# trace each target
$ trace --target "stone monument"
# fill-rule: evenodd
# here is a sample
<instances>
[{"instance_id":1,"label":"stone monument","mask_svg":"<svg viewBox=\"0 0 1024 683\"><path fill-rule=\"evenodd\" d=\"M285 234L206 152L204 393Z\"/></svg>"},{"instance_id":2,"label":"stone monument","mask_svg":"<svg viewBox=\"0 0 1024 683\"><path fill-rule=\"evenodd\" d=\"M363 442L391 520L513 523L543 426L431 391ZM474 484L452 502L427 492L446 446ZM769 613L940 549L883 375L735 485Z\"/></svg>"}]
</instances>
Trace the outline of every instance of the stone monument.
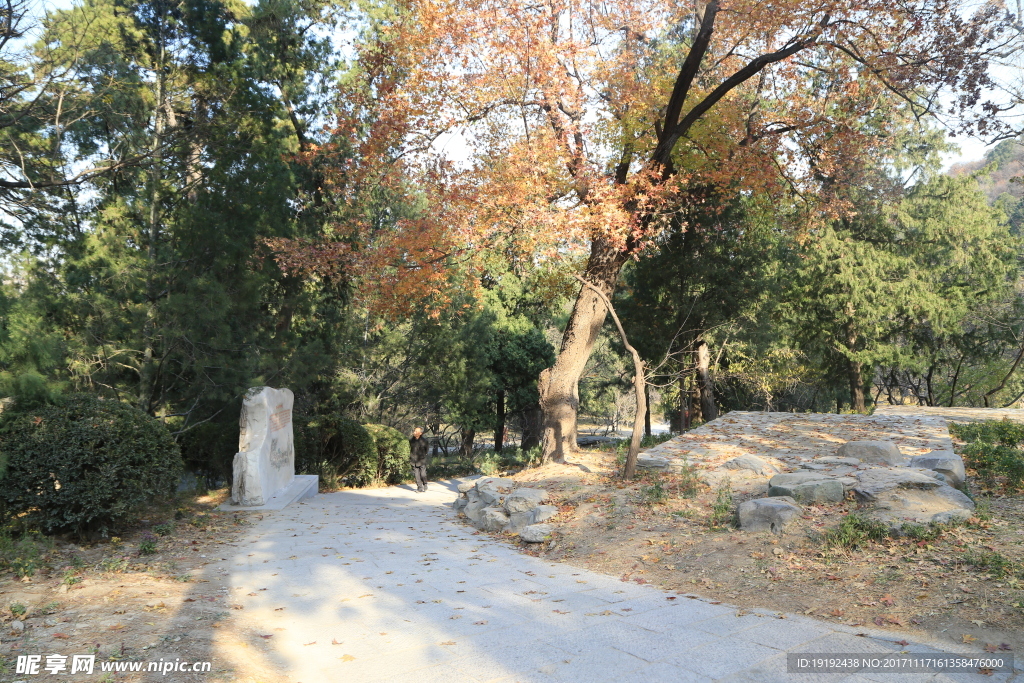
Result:
<instances>
[{"instance_id":1,"label":"stone monument","mask_svg":"<svg viewBox=\"0 0 1024 683\"><path fill-rule=\"evenodd\" d=\"M294 470L295 453L292 422L293 394L290 390L267 387L256 387L249 390L244 397L239 423L240 427L239 448L233 462L232 505L241 507L282 508L289 503L316 494L318 479L315 475L296 476Z\"/></svg>"}]
</instances>

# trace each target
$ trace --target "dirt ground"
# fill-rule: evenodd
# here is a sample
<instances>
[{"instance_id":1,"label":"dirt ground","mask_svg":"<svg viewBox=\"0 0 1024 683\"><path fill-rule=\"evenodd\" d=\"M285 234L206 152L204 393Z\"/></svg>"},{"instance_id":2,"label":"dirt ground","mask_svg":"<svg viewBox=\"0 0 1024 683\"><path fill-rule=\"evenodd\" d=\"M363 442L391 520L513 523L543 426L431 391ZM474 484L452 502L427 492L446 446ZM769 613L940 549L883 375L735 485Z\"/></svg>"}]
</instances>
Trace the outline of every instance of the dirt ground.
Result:
<instances>
[{"instance_id":1,"label":"dirt ground","mask_svg":"<svg viewBox=\"0 0 1024 683\"><path fill-rule=\"evenodd\" d=\"M39 672L46 680L120 682L171 680L176 682L269 681L279 678L259 666L262 644L232 628L232 616L241 606L230 602L223 572L207 565L222 556L222 547L234 545L258 514L217 513L214 508L226 498L227 490L201 497L181 508L158 509L119 542L106 541L87 545L59 541L39 559L41 568L28 580L5 571L0 579L0 681L33 680L36 676L16 673L17 655L44 655ZM172 671L168 674L101 671L101 664L115 665L141 661L145 663L211 662L210 672ZM94 674L69 675L72 654L96 655ZM47 653L69 656L64 670L52 675L45 669ZM156 537L154 554L140 554L140 542ZM154 528L168 534L160 536L152 532Z\"/></svg>"},{"instance_id":2,"label":"dirt ground","mask_svg":"<svg viewBox=\"0 0 1024 683\"><path fill-rule=\"evenodd\" d=\"M524 552L621 577L623 581L647 583L748 608L764 608L807 615L855 626L889 629L922 639L971 644L991 650L1024 651L1024 497L983 498L976 518L933 539L889 539L854 549L827 549L823 533L857 506L851 501L831 506L804 506L805 515L782 536L740 531L712 517L719 494L705 486L692 498L677 495L685 482L666 476L649 474L628 486L617 476L613 452L582 452L571 465L549 465L510 475L522 484L546 489L560 509L552 542L543 545L521 544ZM741 490L734 493L731 507L757 495Z\"/></svg>"}]
</instances>

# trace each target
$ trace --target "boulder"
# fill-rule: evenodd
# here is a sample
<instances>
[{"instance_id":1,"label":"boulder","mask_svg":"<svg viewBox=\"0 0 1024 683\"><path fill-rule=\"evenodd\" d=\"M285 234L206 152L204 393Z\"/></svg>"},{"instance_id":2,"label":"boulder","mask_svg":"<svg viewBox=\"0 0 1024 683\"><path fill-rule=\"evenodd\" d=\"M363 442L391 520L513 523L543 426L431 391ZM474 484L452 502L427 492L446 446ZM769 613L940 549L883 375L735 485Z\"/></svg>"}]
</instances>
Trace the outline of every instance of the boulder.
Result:
<instances>
[{"instance_id":1,"label":"boulder","mask_svg":"<svg viewBox=\"0 0 1024 683\"><path fill-rule=\"evenodd\" d=\"M457 513L463 510L468 504L468 498L460 496L453 502L453 508L455 511Z\"/></svg>"},{"instance_id":2,"label":"boulder","mask_svg":"<svg viewBox=\"0 0 1024 683\"><path fill-rule=\"evenodd\" d=\"M458 484L457 489L459 493L466 493L477 485L477 480L471 480Z\"/></svg>"},{"instance_id":3,"label":"boulder","mask_svg":"<svg viewBox=\"0 0 1024 683\"><path fill-rule=\"evenodd\" d=\"M512 490L516 483L510 479L494 477L485 477L478 480L472 490L488 505L500 505L504 495Z\"/></svg>"},{"instance_id":4,"label":"boulder","mask_svg":"<svg viewBox=\"0 0 1024 683\"><path fill-rule=\"evenodd\" d=\"M483 501L479 499L470 499L462 511L471 522L475 525L479 525L482 520L483 511L488 508L488 505Z\"/></svg>"},{"instance_id":5,"label":"boulder","mask_svg":"<svg viewBox=\"0 0 1024 683\"><path fill-rule=\"evenodd\" d=\"M521 539L526 542L533 543L537 543L542 542L549 538L554 529L553 525L547 524L534 524L523 528L519 533Z\"/></svg>"},{"instance_id":6,"label":"boulder","mask_svg":"<svg viewBox=\"0 0 1024 683\"><path fill-rule=\"evenodd\" d=\"M505 492L511 491L515 486L515 481L511 479L500 477L483 477L475 481L474 486L478 490L482 487L490 487Z\"/></svg>"},{"instance_id":7,"label":"boulder","mask_svg":"<svg viewBox=\"0 0 1024 683\"><path fill-rule=\"evenodd\" d=\"M854 458L865 463L889 465L905 465L908 459L902 454L894 443L887 441L850 441L841 446L837 452L837 456L843 458Z\"/></svg>"},{"instance_id":8,"label":"boulder","mask_svg":"<svg viewBox=\"0 0 1024 683\"><path fill-rule=\"evenodd\" d=\"M844 498L844 487L842 482L817 472L807 471L801 472L777 474L770 479L768 497L790 497L800 502L809 503L841 502Z\"/></svg>"},{"instance_id":9,"label":"boulder","mask_svg":"<svg viewBox=\"0 0 1024 683\"><path fill-rule=\"evenodd\" d=\"M894 468L872 467L855 472L857 484L852 488L859 499L870 502L876 500L882 493L895 489L916 489L929 490L945 485L924 471L905 468Z\"/></svg>"},{"instance_id":10,"label":"boulder","mask_svg":"<svg viewBox=\"0 0 1024 683\"><path fill-rule=\"evenodd\" d=\"M552 518L557 514L558 510L557 506L547 505L539 505L528 511L524 512L516 512L509 515L511 531L518 531L528 526L540 523Z\"/></svg>"},{"instance_id":11,"label":"boulder","mask_svg":"<svg viewBox=\"0 0 1024 683\"><path fill-rule=\"evenodd\" d=\"M966 476L963 460L960 456L951 451L931 451L930 453L912 458L911 466L932 470L943 475L947 483L954 487L960 487L965 482Z\"/></svg>"},{"instance_id":12,"label":"boulder","mask_svg":"<svg viewBox=\"0 0 1024 683\"><path fill-rule=\"evenodd\" d=\"M509 518L501 508L497 507L487 507L482 510L478 526L481 530L488 531L500 531L506 528L509 524Z\"/></svg>"},{"instance_id":13,"label":"boulder","mask_svg":"<svg viewBox=\"0 0 1024 683\"><path fill-rule=\"evenodd\" d=\"M778 473L778 468L763 459L753 455L745 454L731 459L723 463L722 467L731 470L747 470L759 475L768 476Z\"/></svg>"},{"instance_id":14,"label":"boulder","mask_svg":"<svg viewBox=\"0 0 1024 683\"><path fill-rule=\"evenodd\" d=\"M742 530L754 532L763 531L769 531L775 534L781 534L787 525L801 514L801 509L791 497L776 497L751 500L740 504L738 508L739 525Z\"/></svg>"},{"instance_id":15,"label":"boulder","mask_svg":"<svg viewBox=\"0 0 1024 683\"><path fill-rule=\"evenodd\" d=\"M521 488L506 496L504 503L504 508L506 512L510 514L514 513L527 512L540 505L546 501L548 497L548 492L542 489L526 488Z\"/></svg>"}]
</instances>

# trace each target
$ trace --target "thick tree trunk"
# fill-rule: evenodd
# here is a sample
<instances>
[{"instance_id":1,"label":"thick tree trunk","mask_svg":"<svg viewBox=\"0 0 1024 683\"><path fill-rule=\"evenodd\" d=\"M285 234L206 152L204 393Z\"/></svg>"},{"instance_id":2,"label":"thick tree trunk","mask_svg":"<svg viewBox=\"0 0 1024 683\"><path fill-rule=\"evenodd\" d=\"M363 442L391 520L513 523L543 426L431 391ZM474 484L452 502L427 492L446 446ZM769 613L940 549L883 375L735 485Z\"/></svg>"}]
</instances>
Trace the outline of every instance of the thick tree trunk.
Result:
<instances>
[{"instance_id":1,"label":"thick tree trunk","mask_svg":"<svg viewBox=\"0 0 1024 683\"><path fill-rule=\"evenodd\" d=\"M440 446L440 439L441 427L440 423L434 423L428 425L431 435L430 439L432 444L432 449L431 458L436 459L438 455Z\"/></svg>"},{"instance_id":2,"label":"thick tree trunk","mask_svg":"<svg viewBox=\"0 0 1024 683\"><path fill-rule=\"evenodd\" d=\"M526 451L540 445L543 431L543 413L539 403L524 412L523 417L523 432L521 448Z\"/></svg>"},{"instance_id":3,"label":"thick tree trunk","mask_svg":"<svg viewBox=\"0 0 1024 683\"><path fill-rule=\"evenodd\" d=\"M859 362L849 361L848 365L849 381L851 397L851 409L858 412L863 412L865 409L865 402L864 387L862 373L862 364Z\"/></svg>"},{"instance_id":4,"label":"thick tree trunk","mask_svg":"<svg viewBox=\"0 0 1024 683\"><path fill-rule=\"evenodd\" d=\"M538 382L540 401L544 416L542 453L544 461L564 463L566 457L577 450L577 419L579 407L578 382L584 370L607 314L606 308L597 293L582 285L563 335L562 344L554 366L541 372ZM627 254L606 241L598 239L593 242L584 279L593 284L608 298L612 295Z\"/></svg>"},{"instance_id":5,"label":"thick tree trunk","mask_svg":"<svg viewBox=\"0 0 1024 683\"><path fill-rule=\"evenodd\" d=\"M644 415L644 431L646 436L649 437L652 435L649 387L645 382L644 389L645 408Z\"/></svg>"},{"instance_id":6,"label":"thick tree trunk","mask_svg":"<svg viewBox=\"0 0 1024 683\"><path fill-rule=\"evenodd\" d=\"M474 441L476 432L474 428L462 428L460 432L461 442L460 440L459 456L464 459L469 459L472 457Z\"/></svg>"},{"instance_id":7,"label":"thick tree trunk","mask_svg":"<svg viewBox=\"0 0 1024 683\"><path fill-rule=\"evenodd\" d=\"M864 386L862 372L862 363L848 359L847 368L851 399L851 407L853 411L861 412L865 411ZM855 351L858 338L857 332L851 320L845 324L844 329L847 349L851 353ZM852 315L853 309L852 304L847 304L848 314Z\"/></svg>"},{"instance_id":8,"label":"thick tree trunk","mask_svg":"<svg viewBox=\"0 0 1024 683\"><path fill-rule=\"evenodd\" d=\"M155 70L155 105L153 117L154 126L151 144L152 163L150 171L150 207L148 225L146 284L146 316L143 326L143 355L140 368L140 383L138 399L138 407L145 412L152 413L154 409L154 399L157 370L155 356L157 313L157 269L158 257L157 250L160 237L160 205L161 199L160 186L162 179L162 157L161 150L163 145L165 84L163 71L164 59L164 47L161 30L158 34L158 54Z\"/></svg>"},{"instance_id":9,"label":"thick tree trunk","mask_svg":"<svg viewBox=\"0 0 1024 683\"><path fill-rule=\"evenodd\" d=\"M634 364L634 386L636 402L636 409L634 417L631 442L623 470L623 478L632 479L635 475L637 459L642 439L642 429L647 409L647 390L645 368L644 363L636 350L629 342L624 329L609 298L597 291L597 287L584 281L586 287L598 294L613 319L625 349L630 353Z\"/></svg>"},{"instance_id":10,"label":"thick tree trunk","mask_svg":"<svg viewBox=\"0 0 1024 683\"><path fill-rule=\"evenodd\" d=\"M696 354L697 358L696 367L698 379L698 388L700 399L701 413L705 422L713 420L719 416L714 394L714 385L710 375L710 357L709 348L706 342L700 341L697 345Z\"/></svg>"},{"instance_id":11,"label":"thick tree trunk","mask_svg":"<svg viewBox=\"0 0 1024 683\"><path fill-rule=\"evenodd\" d=\"M505 390L498 390L496 400L496 419L494 436L495 452L500 453L503 447L504 439L506 418L505 403Z\"/></svg>"}]
</instances>

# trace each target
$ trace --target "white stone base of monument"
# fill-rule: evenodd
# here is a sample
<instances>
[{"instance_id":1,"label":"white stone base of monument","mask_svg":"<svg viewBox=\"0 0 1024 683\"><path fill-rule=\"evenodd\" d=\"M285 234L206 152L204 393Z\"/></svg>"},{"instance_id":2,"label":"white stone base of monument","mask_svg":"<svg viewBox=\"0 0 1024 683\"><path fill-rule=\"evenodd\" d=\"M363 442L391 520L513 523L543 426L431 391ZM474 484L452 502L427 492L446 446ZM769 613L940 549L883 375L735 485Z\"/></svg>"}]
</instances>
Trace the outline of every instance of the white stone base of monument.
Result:
<instances>
[{"instance_id":1,"label":"white stone base of monument","mask_svg":"<svg viewBox=\"0 0 1024 683\"><path fill-rule=\"evenodd\" d=\"M230 501L221 505L218 509L222 511L280 510L291 504L312 497L318 493L318 475L295 475L291 483L272 497L264 505L250 506L233 505Z\"/></svg>"}]
</instances>

